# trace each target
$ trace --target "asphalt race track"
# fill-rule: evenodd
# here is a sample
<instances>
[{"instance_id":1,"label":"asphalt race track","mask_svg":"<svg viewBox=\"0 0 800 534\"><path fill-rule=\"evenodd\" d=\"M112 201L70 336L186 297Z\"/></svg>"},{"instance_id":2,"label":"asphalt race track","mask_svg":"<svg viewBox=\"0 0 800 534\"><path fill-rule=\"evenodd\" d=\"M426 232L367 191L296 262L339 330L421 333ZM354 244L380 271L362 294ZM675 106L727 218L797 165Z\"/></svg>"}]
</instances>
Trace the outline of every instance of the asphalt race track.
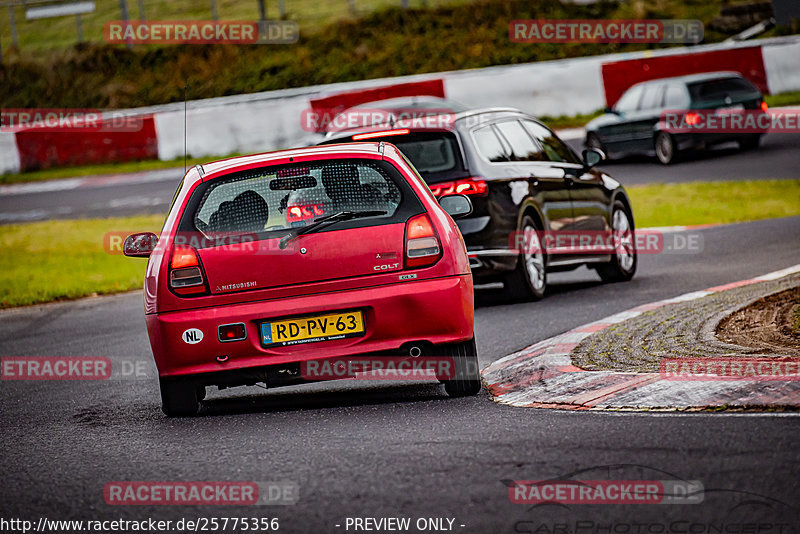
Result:
<instances>
[{"instance_id":1,"label":"asphalt race track","mask_svg":"<svg viewBox=\"0 0 800 534\"><path fill-rule=\"evenodd\" d=\"M172 519L207 517L279 517L281 532L345 532L346 517L454 518L453 531L468 533L538 532L551 534L668 533L800 533L800 483L797 453L800 419L796 414L721 413L707 414L577 412L513 408L493 404L485 392L475 398L451 400L435 385L340 382L273 390L243 388L211 393L198 418L168 419L160 413L157 384L150 368L150 379L97 381L1 382L0 417L3 426L0 496L4 517L63 519ZM703 252L641 255L639 271L633 282L605 286L586 268L553 277L550 294L540 303L499 303L490 291L480 291L476 325L482 365L532 343L636 305L751 277L800 263L800 217L702 229ZM140 292L13 310L0 314L0 351L1 355L106 356L114 360L150 361ZM688 480L702 483L704 495L702 504L527 505L511 503L504 480L546 480L579 472L582 480L607 479ZM109 506L103 500L103 487L110 481L292 481L300 486L299 503L290 506L240 507Z\"/></svg>"},{"instance_id":2,"label":"asphalt race track","mask_svg":"<svg viewBox=\"0 0 800 534\"><path fill-rule=\"evenodd\" d=\"M281 532L346 532L346 517L452 518L454 532L474 533L535 532L539 534L762 534L800 532L800 482L797 455L800 419L796 414L575 412L503 407L492 402L485 391L475 398L450 400L439 386L422 383L331 382L269 391L249 387L210 393L199 417L173 420L163 416L144 322L141 292L0 312L0 356L107 356L115 362L144 362L147 377L136 380L0 382L0 419L3 431L0 459L2 516L26 519L195 519L199 517L278 517ZM641 256L637 278L626 284L604 285L588 268L552 276L549 296L539 303L510 303L499 300L491 290L478 290L477 338L482 365L541 340L638 305L755 276L800 263L800 217L708 228L698 232L703 249ZM0 187L0 224L22 221L166 212L182 171L147 172L134 184L123 178L26 185L28 192ZM740 179L797 179L800 157L795 136L769 134L758 151L742 153L730 148L695 154L668 168L641 157L607 163L606 169L625 184ZM705 490L702 504L648 505L528 505L511 503L505 481L565 477L578 471L582 480L698 480ZM111 481L290 481L300 486L299 502L289 507L111 506L104 502L103 487Z\"/></svg>"},{"instance_id":3,"label":"asphalt race track","mask_svg":"<svg viewBox=\"0 0 800 534\"><path fill-rule=\"evenodd\" d=\"M158 214L166 212L182 175L182 168L138 173L135 180L125 176L77 181L32 183L22 186L0 186L0 224L62 218L106 217L139 214ZM769 134L762 139L762 146L756 151L740 152L734 144L723 145L711 151L689 153L683 161L670 166L661 166L653 158L633 157L606 163L604 167L609 173L626 185L664 182L769 179L797 179L800 162L797 136L792 134ZM581 140L570 140L569 144L579 152L582 148Z\"/></svg>"}]
</instances>

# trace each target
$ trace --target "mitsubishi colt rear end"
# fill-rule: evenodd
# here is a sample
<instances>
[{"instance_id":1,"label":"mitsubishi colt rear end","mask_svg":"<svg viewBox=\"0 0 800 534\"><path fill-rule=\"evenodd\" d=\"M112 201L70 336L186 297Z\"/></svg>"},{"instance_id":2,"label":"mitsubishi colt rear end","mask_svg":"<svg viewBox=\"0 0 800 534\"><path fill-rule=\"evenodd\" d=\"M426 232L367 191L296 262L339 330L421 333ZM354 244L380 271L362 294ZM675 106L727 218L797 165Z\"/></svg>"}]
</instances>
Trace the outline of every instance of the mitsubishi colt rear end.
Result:
<instances>
[{"instance_id":1,"label":"mitsubishi colt rear end","mask_svg":"<svg viewBox=\"0 0 800 534\"><path fill-rule=\"evenodd\" d=\"M160 378L163 411L168 415L195 414L208 386L225 387L263 383L269 388L315 380L300 371L303 364L361 357L423 358L431 356L451 358L453 371L440 378L450 396L474 395L481 389L473 330L474 313L472 280L464 241L452 218L471 212L470 200L460 194L437 201L410 163L390 144L362 143L307 148L224 160L190 170L178 190L160 236L139 233L127 238L124 249L127 256L149 257L145 280L146 325Z\"/></svg>"}]
</instances>

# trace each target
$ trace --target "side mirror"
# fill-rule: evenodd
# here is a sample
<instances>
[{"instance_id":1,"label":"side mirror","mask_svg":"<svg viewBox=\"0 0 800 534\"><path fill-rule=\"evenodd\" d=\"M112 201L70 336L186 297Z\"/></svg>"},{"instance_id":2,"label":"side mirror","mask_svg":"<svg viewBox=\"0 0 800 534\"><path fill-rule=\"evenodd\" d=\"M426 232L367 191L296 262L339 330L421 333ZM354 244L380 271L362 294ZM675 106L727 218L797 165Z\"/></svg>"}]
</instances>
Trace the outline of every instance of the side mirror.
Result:
<instances>
[{"instance_id":1,"label":"side mirror","mask_svg":"<svg viewBox=\"0 0 800 534\"><path fill-rule=\"evenodd\" d=\"M149 257L156 247L158 240L158 236L151 232L144 232L142 233L132 234L125 239L123 246L123 255L130 257Z\"/></svg>"},{"instance_id":2,"label":"side mirror","mask_svg":"<svg viewBox=\"0 0 800 534\"><path fill-rule=\"evenodd\" d=\"M582 155L583 161L586 168L589 169L594 167L606 159L606 155L600 149L594 148L588 148L582 151Z\"/></svg>"},{"instance_id":3,"label":"side mirror","mask_svg":"<svg viewBox=\"0 0 800 534\"><path fill-rule=\"evenodd\" d=\"M473 205L469 198L464 195L457 194L455 195L448 195L440 198L439 201L440 206L454 219L455 219L467 216L473 212Z\"/></svg>"}]
</instances>

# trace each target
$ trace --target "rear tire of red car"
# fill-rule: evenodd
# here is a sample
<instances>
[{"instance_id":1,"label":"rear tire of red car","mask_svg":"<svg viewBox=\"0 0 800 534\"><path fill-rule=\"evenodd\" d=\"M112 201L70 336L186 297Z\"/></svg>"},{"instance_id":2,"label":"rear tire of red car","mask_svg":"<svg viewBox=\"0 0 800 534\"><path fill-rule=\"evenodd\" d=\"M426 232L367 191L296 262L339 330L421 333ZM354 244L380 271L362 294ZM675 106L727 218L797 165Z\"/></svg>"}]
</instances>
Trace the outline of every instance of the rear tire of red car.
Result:
<instances>
[{"instance_id":1,"label":"rear tire of red car","mask_svg":"<svg viewBox=\"0 0 800 534\"><path fill-rule=\"evenodd\" d=\"M444 347L443 355L453 358L455 366L453 379L444 381L445 390L450 397L475 396L481 391L481 381L475 341L474 338L468 341Z\"/></svg>"},{"instance_id":2,"label":"rear tire of red car","mask_svg":"<svg viewBox=\"0 0 800 534\"><path fill-rule=\"evenodd\" d=\"M186 381L164 379L160 378L160 386L162 402L162 410L166 415L171 417L180 416L188 416L195 415L199 409L198 390L197 385Z\"/></svg>"},{"instance_id":3,"label":"rear tire of red car","mask_svg":"<svg viewBox=\"0 0 800 534\"><path fill-rule=\"evenodd\" d=\"M668 165L676 161L678 154L678 148L675 143L674 138L669 134L665 132L659 132L654 139L654 146L656 155L661 164Z\"/></svg>"},{"instance_id":4,"label":"rear tire of red car","mask_svg":"<svg viewBox=\"0 0 800 534\"><path fill-rule=\"evenodd\" d=\"M520 250L516 268L504 277L504 290L507 297L511 299L534 300L539 300L544 297L547 285L547 278L545 258L538 232L542 231L530 216L525 215L522 221L521 230L526 237L525 250ZM527 241L535 238L535 243Z\"/></svg>"},{"instance_id":5,"label":"rear tire of red car","mask_svg":"<svg viewBox=\"0 0 800 534\"><path fill-rule=\"evenodd\" d=\"M615 201L612 216L612 231L621 234L620 241L620 246L610 262L596 266L595 269L602 280L607 283L622 282L631 280L635 274L638 262L638 257L635 245L635 238L634 229L629 212L620 201Z\"/></svg>"},{"instance_id":6,"label":"rear tire of red car","mask_svg":"<svg viewBox=\"0 0 800 534\"><path fill-rule=\"evenodd\" d=\"M753 150L758 148L760 144L761 136L760 134L753 134L744 136L737 139L740 150L744 151Z\"/></svg>"}]
</instances>

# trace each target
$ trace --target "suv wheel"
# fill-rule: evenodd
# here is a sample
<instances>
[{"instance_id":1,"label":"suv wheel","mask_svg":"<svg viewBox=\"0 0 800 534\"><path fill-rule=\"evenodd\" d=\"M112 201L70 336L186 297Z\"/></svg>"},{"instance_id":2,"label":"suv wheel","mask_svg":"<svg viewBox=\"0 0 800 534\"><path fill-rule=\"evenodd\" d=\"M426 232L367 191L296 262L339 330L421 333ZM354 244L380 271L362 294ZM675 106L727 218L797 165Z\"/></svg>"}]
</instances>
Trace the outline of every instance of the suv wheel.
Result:
<instances>
[{"instance_id":1,"label":"suv wheel","mask_svg":"<svg viewBox=\"0 0 800 534\"><path fill-rule=\"evenodd\" d=\"M160 378L160 386L162 402L162 411L168 416L188 416L195 415L199 409L198 390L197 385L186 381Z\"/></svg>"},{"instance_id":2,"label":"suv wheel","mask_svg":"<svg viewBox=\"0 0 800 534\"><path fill-rule=\"evenodd\" d=\"M656 135L654 143L655 152L658 159L662 164L667 165L675 161L678 150L677 149L674 142L674 138L669 134L665 132L660 132Z\"/></svg>"},{"instance_id":3,"label":"suv wheel","mask_svg":"<svg viewBox=\"0 0 800 534\"><path fill-rule=\"evenodd\" d=\"M444 346L442 351L443 355L453 358L455 366L454 371L454 375L448 379L443 381L446 391L450 397L475 396L481 391L481 380L475 340L473 336L472 340L456 344Z\"/></svg>"},{"instance_id":4,"label":"suv wheel","mask_svg":"<svg viewBox=\"0 0 800 534\"><path fill-rule=\"evenodd\" d=\"M595 268L601 279L605 282L617 282L628 281L632 279L636 271L638 260L635 244L635 233L628 212L620 201L615 201L612 216L612 229L618 245L615 253L609 263L599 265Z\"/></svg>"},{"instance_id":5,"label":"suv wheel","mask_svg":"<svg viewBox=\"0 0 800 534\"><path fill-rule=\"evenodd\" d=\"M522 221L522 232L525 237L525 242L519 254L516 268L504 277L505 294L510 298L520 298L526 300L539 300L544 297L547 284L547 275L545 265L545 256L537 231L541 231L530 216L526 215Z\"/></svg>"}]
</instances>

